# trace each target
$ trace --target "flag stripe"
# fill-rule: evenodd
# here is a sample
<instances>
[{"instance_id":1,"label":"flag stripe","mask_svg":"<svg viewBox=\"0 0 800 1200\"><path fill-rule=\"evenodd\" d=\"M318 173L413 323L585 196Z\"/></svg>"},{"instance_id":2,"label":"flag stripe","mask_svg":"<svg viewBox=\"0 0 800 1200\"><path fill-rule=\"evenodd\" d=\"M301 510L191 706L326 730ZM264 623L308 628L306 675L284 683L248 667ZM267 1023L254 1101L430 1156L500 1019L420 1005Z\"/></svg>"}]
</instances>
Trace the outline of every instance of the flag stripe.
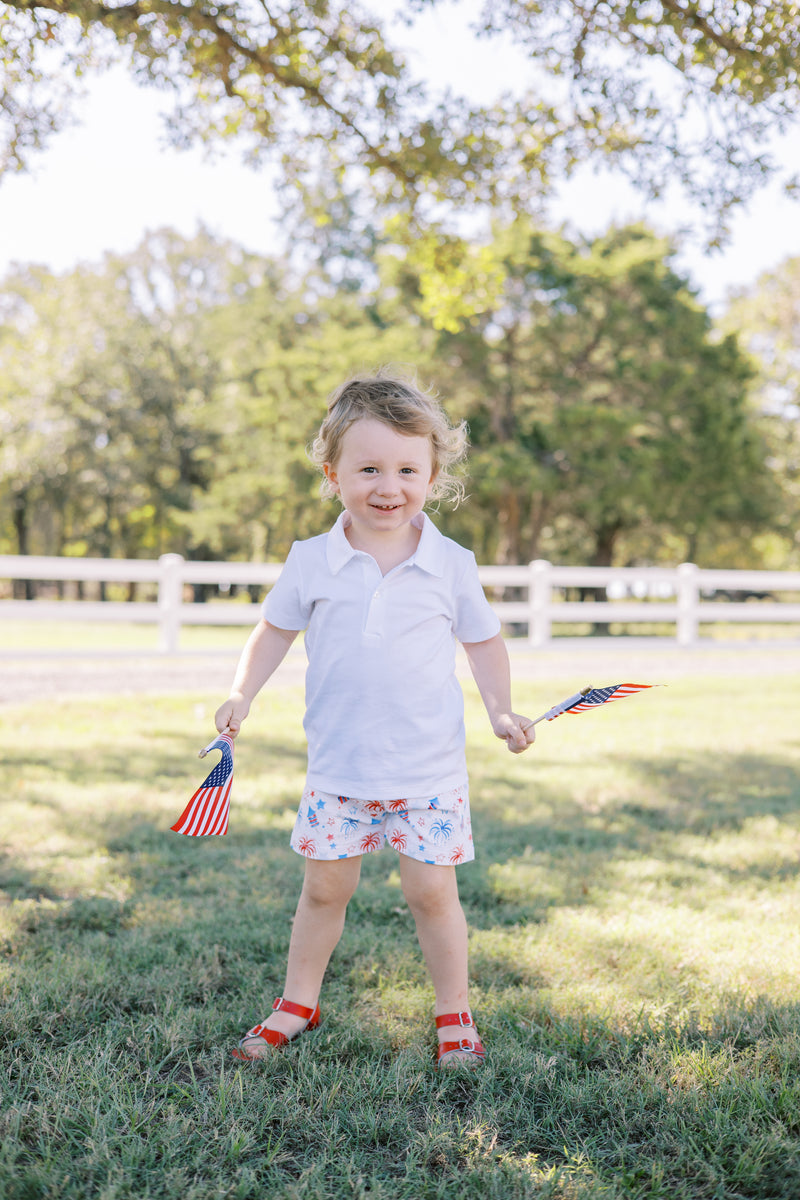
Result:
<instances>
[{"instance_id":1,"label":"flag stripe","mask_svg":"<svg viewBox=\"0 0 800 1200\"><path fill-rule=\"evenodd\" d=\"M187 832L190 836L195 836L202 833L206 813L209 807L213 803L213 799L217 789L207 789L203 787L196 794L196 801Z\"/></svg>"},{"instance_id":2,"label":"flag stripe","mask_svg":"<svg viewBox=\"0 0 800 1200\"><path fill-rule=\"evenodd\" d=\"M203 838L209 831L209 824L215 814L219 800L219 788L215 787L207 796L204 803L197 816L197 823L192 832L196 838Z\"/></svg>"},{"instance_id":3,"label":"flag stripe","mask_svg":"<svg viewBox=\"0 0 800 1200\"><path fill-rule=\"evenodd\" d=\"M208 751L218 748L222 753L222 758L190 799L183 812L171 829L187 836L221 836L227 832L230 800L233 778L233 740L228 734L222 734L208 747Z\"/></svg>"},{"instance_id":4,"label":"flag stripe","mask_svg":"<svg viewBox=\"0 0 800 1200\"><path fill-rule=\"evenodd\" d=\"M624 683L601 688L591 689L584 694L580 693L552 709L547 715L547 720L552 720L564 713L575 714L585 712L609 702L623 698L644 689L654 686L649 684Z\"/></svg>"},{"instance_id":5,"label":"flag stripe","mask_svg":"<svg viewBox=\"0 0 800 1200\"><path fill-rule=\"evenodd\" d=\"M212 836L224 835L227 830L229 811L229 804L232 780L230 778L224 790L217 808L215 819L208 831Z\"/></svg>"},{"instance_id":6,"label":"flag stripe","mask_svg":"<svg viewBox=\"0 0 800 1200\"><path fill-rule=\"evenodd\" d=\"M201 789L195 809L194 819L189 831L192 836L200 835L203 833L206 819L209 808L213 805L217 790L218 789Z\"/></svg>"},{"instance_id":7,"label":"flag stripe","mask_svg":"<svg viewBox=\"0 0 800 1200\"><path fill-rule=\"evenodd\" d=\"M224 818L225 806L225 800L229 793L229 789L221 787L216 789L211 801L204 811L203 818L200 824L199 833L204 836L216 834L216 827L219 823L220 815Z\"/></svg>"},{"instance_id":8,"label":"flag stripe","mask_svg":"<svg viewBox=\"0 0 800 1200\"><path fill-rule=\"evenodd\" d=\"M207 815L209 811L213 806L218 789L213 789L200 797L194 820L188 832L192 836L201 836L205 834L206 830Z\"/></svg>"},{"instance_id":9,"label":"flag stripe","mask_svg":"<svg viewBox=\"0 0 800 1200\"><path fill-rule=\"evenodd\" d=\"M220 809L224 809L225 798L228 793L226 788L221 786L216 789L211 801L205 810L200 831L204 837L214 833L214 826L216 825Z\"/></svg>"},{"instance_id":10,"label":"flag stripe","mask_svg":"<svg viewBox=\"0 0 800 1200\"><path fill-rule=\"evenodd\" d=\"M190 836L202 836L206 834L209 821L209 814L215 813L216 799L219 794L220 789L216 788L208 789L204 787L200 789L191 800L187 809L179 821L177 831Z\"/></svg>"}]
</instances>

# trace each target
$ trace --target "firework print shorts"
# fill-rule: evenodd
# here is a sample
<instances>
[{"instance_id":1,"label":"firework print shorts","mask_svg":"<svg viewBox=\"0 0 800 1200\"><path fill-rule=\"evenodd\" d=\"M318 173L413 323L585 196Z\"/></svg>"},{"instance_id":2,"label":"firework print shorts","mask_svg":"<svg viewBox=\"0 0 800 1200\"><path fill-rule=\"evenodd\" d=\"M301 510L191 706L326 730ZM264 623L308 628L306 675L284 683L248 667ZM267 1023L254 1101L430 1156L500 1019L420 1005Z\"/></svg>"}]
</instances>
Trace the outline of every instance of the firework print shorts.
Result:
<instances>
[{"instance_id":1,"label":"firework print shorts","mask_svg":"<svg viewBox=\"0 0 800 1200\"><path fill-rule=\"evenodd\" d=\"M381 801L342 796L307 788L303 794L291 839L291 848L303 856L328 861L359 856L381 849L387 843L398 852L419 861L437 865L453 865L474 860L467 784L461 787L445 791L436 796Z\"/></svg>"}]
</instances>

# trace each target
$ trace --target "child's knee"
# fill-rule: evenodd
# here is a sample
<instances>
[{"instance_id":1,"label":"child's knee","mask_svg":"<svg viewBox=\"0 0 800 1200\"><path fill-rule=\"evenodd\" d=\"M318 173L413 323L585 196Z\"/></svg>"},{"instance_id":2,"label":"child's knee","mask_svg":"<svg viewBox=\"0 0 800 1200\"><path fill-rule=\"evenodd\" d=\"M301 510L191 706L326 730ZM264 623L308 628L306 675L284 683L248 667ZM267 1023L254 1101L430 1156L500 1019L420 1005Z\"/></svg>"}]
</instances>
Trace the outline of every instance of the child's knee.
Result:
<instances>
[{"instance_id":1,"label":"child's knee","mask_svg":"<svg viewBox=\"0 0 800 1200\"><path fill-rule=\"evenodd\" d=\"M414 916L430 917L447 913L460 906L457 889L453 876L448 870L429 867L427 871L416 869L405 874L402 880L403 893L411 911Z\"/></svg>"},{"instance_id":2,"label":"child's knee","mask_svg":"<svg viewBox=\"0 0 800 1200\"><path fill-rule=\"evenodd\" d=\"M343 860L334 862L308 862L303 887L303 894L307 902L317 908L345 907L356 890L360 872L360 860Z\"/></svg>"}]
</instances>

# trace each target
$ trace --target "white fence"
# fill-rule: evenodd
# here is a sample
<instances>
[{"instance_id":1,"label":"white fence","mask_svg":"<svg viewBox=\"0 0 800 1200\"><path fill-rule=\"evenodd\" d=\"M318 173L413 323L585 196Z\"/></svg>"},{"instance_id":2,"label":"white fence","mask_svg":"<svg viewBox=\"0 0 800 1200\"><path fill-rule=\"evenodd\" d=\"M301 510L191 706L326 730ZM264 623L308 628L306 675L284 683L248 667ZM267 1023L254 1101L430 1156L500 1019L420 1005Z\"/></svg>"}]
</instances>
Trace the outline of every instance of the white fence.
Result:
<instances>
[{"instance_id":1,"label":"white fence","mask_svg":"<svg viewBox=\"0 0 800 1200\"><path fill-rule=\"evenodd\" d=\"M541 648L551 641L553 624L596 623L673 623L676 641L683 647L697 643L700 624L716 622L771 623L800 623L800 602L779 598L800 591L800 572L708 570L686 563L674 568L560 567L541 559L522 566L481 566L478 571L494 608L504 624L526 625L530 644ZM157 584L157 601L0 600L0 618L142 622L159 624L159 651L168 654L178 651L181 625L254 625L258 606L233 602L187 603L184 595L187 584L215 585L225 590L234 585L271 586L277 578L282 564L192 562L172 553L155 560L96 559L63 557L0 556L0 579ZM568 600L565 589L603 589L607 600ZM525 600L493 600L493 596L507 587L526 592ZM750 597L746 599L709 599L713 595Z\"/></svg>"}]
</instances>

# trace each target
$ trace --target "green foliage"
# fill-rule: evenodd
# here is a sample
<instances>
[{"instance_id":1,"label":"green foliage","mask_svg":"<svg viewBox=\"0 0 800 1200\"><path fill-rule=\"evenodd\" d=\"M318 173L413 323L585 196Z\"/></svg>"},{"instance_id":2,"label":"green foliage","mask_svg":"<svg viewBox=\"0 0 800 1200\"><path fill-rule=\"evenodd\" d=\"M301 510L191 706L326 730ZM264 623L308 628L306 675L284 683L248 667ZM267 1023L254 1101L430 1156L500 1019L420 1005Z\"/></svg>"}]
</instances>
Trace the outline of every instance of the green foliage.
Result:
<instances>
[{"instance_id":1,"label":"green foliage","mask_svg":"<svg viewBox=\"0 0 800 1200\"><path fill-rule=\"evenodd\" d=\"M215 439L225 420L216 400L224 364L208 331L211 314L249 292L268 275L270 265L202 232L189 241L164 230L147 238L135 253L55 277L41 268L21 268L6 281L2 297L6 320L0 351L0 388L3 392L0 479L14 511L18 551L152 557L168 549L193 554L199 547L186 535L183 519L212 480Z\"/></svg>"},{"instance_id":2,"label":"green foliage","mask_svg":"<svg viewBox=\"0 0 800 1200\"><path fill-rule=\"evenodd\" d=\"M538 556L602 564L657 559L709 555L720 536L744 552L750 538L771 531L777 506L774 470L766 470L767 447L745 394L751 369L732 336L715 336L707 316L669 265L670 248L641 228L620 229L580 244L521 220L498 228L487 244L440 236L434 228L416 239L409 223L394 222L394 242L373 261L344 260L332 241L331 272L295 273L283 262L256 257L202 232L189 241L165 230L147 239L133 254L55 277L41 268L17 268L0 295L6 324L0 343L0 494L4 499L0 539L9 551L152 557L168 549L199 558L281 560L294 539L323 531L339 509L318 497L318 480L304 453L324 413L325 397L347 374L388 362L416 368L423 382L437 385L454 419L468 418L472 442L470 500L461 510L439 514L444 530L468 542L483 561L526 561Z\"/></svg>"},{"instance_id":3,"label":"green foliage","mask_svg":"<svg viewBox=\"0 0 800 1200\"><path fill-rule=\"evenodd\" d=\"M752 399L769 445L768 467L781 488L781 507L775 530L776 541L764 544L765 566L777 561L795 566L800 562L800 400L800 360L798 332L800 325L800 258L790 258L774 271L764 273L752 288L732 298L722 323L724 328L737 330L742 343L752 355L755 366Z\"/></svg>"},{"instance_id":4,"label":"green foliage","mask_svg":"<svg viewBox=\"0 0 800 1200\"><path fill-rule=\"evenodd\" d=\"M449 523L480 548L483 559L516 562L554 556L606 565L635 556L656 559L665 533L683 538L687 557L701 552L724 527L753 531L769 521L775 499L764 471L766 448L747 407L745 386L751 371L733 337L715 338L708 317L669 263L671 248L641 227L614 229L595 240L575 243L521 220L497 230L490 246L438 240L433 230L402 259L388 258L388 280L402 290L412 311L442 329L435 355L444 388L457 399L471 427L473 494L470 509ZM435 287L442 278L460 285Z\"/></svg>"},{"instance_id":5,"label":"green foliage","mask_svg":"<svg viewBox=\"0 0 800 1200\"><path fill-rule=\"evenodd\" d=\"M534 62L548 71L568 99L558 111L570 113L567 155L571 140L612 157L651 196L661 195L669 184L678 179L689 195L716 213L718 237L727 233L727 213L777 167L764 152L764 144L777 130L788 128L796 122L799 99L796 68L800 44L796 5L790 0L768 5L762 2L728 3L585 4L556 0L509 0L500 6L486 1L481 22L488 36L508 35L529 51ZM587 157L575 144L578 157Z\"/></svg>"},{"instance_id":6,"label":"green foliage","mask_svg":"<svg viewBox=\"0 0 800 1200\"><path fill-rule=\"evenodd\" d=\"M381 361L411 361L417 344L410 328L380 329L367 315L358 300L346 293L315 298L309 286L276 290L270 285L250 290L241 302L211 314L208 327L212 344L218 346L222 377L210 416L215 429L212 480L184 521L196 544L208 546L224 557L281 560L294 540L328 529L339 510L336 503L320 501L317 471L311 467L306 452L325 414L325 396L353 370L371 368Z\"/></svg>"},{"instance_id":7,"label":"green foliage","mask_svg":"<svg viewBox=\"0 0 800 1200\"><path fill-rule=\"evenodd\" d=\"M488 57L523 47L531 55L531 75L525 92L482 107L419 80L391 44L393 31L380 4L355 7L333 0L207 3L142 0L104 5L81 0L0 3L0 52L9 72L0 103L4 116L6 166L19 167L70 118L69 96L86 73L121 60L141 83L158 87L175 97L168 128L174 143L238 139L254 161L269 153L280 159L287 182L315 201L317 216L347 178L370 192L372 212L431 212L440 205L525 210L556 179L591 157L618 164L653 195L675 180L710 210L721 233L727 211L779 168L762 152L765 138L795 119L798 107L796 6L792 3L587 5L548 0L486 3L476 24ZM413 22L416 12L438 0L418 0L393 19ZM452 20L469 22L472 5L451 5Z\"/></svg>"}]
</instances>

